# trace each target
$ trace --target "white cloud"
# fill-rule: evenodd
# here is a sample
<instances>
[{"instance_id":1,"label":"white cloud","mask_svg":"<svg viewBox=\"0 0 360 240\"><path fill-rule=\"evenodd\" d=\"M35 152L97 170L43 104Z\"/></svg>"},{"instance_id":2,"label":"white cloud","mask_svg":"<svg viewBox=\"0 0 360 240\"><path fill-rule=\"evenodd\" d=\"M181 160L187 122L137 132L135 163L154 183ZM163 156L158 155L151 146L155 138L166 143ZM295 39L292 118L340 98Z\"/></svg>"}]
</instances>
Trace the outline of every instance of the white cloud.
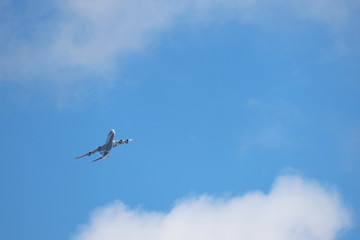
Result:
<instances>
[{"instance_id":1,"label":"white cloud","mask_svg":"<svg viewBox=\"0 0 360 240\"><path fill-rule=\"evenodd\" d=\"M21 8L13 6L12 1L3 1L0 5L0 29L3 34L0 40L0 80L6 79L22 81L46 75L63 82L65 78L57 78L53 75L65 75L69 78L76 78L85 73L99 73L105 75L115 69L117 62L134 52L142 51L154 42L161 32L180 22L188 22L188 24L221 20L235 20L246 23L259 24L269 24L273 18L285 13L290 16L297 16L302 19L309 19L327 25L331 28L341 26L346 22L350 11L349 4L353 1L329 0L307 0L303 1L295 0L290 1L280 0L265 1L260 0L145 0L123 1L109 0L64 0L66 1L43 2L36 7L29 3Z\"/></svg>"},{"instance_id":2,"label":"white cloud","mask_svg":"<svg viewBox=\"0 0 360 240\"><path fill-rule=\"evenodd\" d=\"M301 177L288 175L277 178L271 191L267 194L260 192L251 192L244 195L230 198L218 198L205 195L197 198L179 201L169 213L149 212L139 209L130 209L119 201L98 210L92 215L90 223L79 228L79 232L72 238L76 240L118 239L145 240L175 240L179 239L195 240L204 239L208 240L217 239L223 239L230 240L234 239L273 240L328 240L335 239L339 233L350 226L350 219L349 212L340 200L339 196L335 190L328 189L316 182L305 180Z\"/></svg>"}]
</instances>

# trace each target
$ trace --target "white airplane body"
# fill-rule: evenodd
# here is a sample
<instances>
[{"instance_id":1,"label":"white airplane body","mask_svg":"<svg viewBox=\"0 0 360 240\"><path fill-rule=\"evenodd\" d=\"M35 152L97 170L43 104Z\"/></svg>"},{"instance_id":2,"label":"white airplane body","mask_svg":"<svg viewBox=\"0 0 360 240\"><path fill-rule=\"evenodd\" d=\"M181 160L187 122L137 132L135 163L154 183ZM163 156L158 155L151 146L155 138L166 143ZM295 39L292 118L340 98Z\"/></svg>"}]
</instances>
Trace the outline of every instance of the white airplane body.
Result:
<instances>
[{"instance_id":1,"label":"white airplane body","mask_svg":"<svg viewBox=\"0 0 360 240\"><path fill-rule=\"evenodd\" d=\"M76 159L83 158L81 157L89 156L94 153L98 152L102 155L100 158L93 160L93 162L105 159L106 158L111 156L109 155L108 155L112 148L122 144L127 143L133 140L134 139L130 139L114 141L115 132L116 131L112 129L109 133L106 141L104 145L100 146L96 149L81 156L74 158Z\"/></svg>"}]
</instances>

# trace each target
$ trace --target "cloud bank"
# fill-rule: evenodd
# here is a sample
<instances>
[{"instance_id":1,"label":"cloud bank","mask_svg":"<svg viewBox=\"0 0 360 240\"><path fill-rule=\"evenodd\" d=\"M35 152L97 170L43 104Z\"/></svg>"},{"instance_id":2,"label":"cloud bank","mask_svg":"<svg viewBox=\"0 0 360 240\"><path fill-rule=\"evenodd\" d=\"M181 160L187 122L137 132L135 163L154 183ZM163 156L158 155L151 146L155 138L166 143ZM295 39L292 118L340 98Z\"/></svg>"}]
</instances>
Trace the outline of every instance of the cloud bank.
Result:
<instances>
[{"instance_id":1,"label":"cloud bank","mask_svg":"<svg viewBox=\"0 0 360 240\"><path fill-rule=\"evenodd\" d=\"M149 212L137 209L130 209L120 202L116 202L108 206L97 210L92 216L89 224L80 227L78 233L72 238L76 240L120 239L125 240L175 240L179 239L196 240L202 239L211 240L219 239L234 240L242 239L263 240L328 240L335 239L340 232L350 226L350 219L349 212L344 206L335 190L330 190L316 182L305 180L298 176L280 176L275 182L270 192L266 194L259 192L253 192L240 196L225 199L205 195L195 198L179 201L169 213Z\"/></svg>"},{"instance_id":2,"label":"cloud bank","mask_svg":"<svg viewBox=\"0 0 360 240\"><path fill-rule=\"evenodd\" d=\"M64 82L66 78L77 78L86 73L96 73L105 75L115 69L119 61L125 58L130 54L143 51L152 44L161 33L179 23L196 24L205 22L234 20L245 24L266 25L278 19L274 26L286 21L279 21L279 15L288 22L292 17L328 26L331 29L338 29L346 25L354 4L353 0L273 0L269 1L259 0L135 0L131 1L115 0L85 0L43 1L35 6L30 2L20 6L11 1L5 1L0 2L0 29L2 33L0 40L0 80L25 81L45 75ZM55 75L62 75L56 79Z\"/></svg>"}]
</instances>

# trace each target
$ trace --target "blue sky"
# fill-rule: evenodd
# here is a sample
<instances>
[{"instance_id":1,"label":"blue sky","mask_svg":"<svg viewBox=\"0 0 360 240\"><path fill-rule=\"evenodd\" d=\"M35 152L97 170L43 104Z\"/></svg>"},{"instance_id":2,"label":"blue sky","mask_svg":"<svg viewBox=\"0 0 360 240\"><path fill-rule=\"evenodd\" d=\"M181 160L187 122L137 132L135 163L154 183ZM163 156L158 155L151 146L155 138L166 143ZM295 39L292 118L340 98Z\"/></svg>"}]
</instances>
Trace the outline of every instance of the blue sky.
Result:
<instances>
[{"instance_id":1,"label":"blue sky","mask_svg":"<svg viewBox=\"0 0 360 240\"><path fill-rule=\"evenodd\" d=\"M222 222L229 222L242 230L242 219L256 219L250 225L257 229L274 229L266 238L283 239L357 239L360 235L359 219L360 203L359 175L360 171L360 67L359 28L355 23L359 21L359 4L355 1L272 1L150 1L84 1L45 2L1 1L0 8L0 102L1 155L0 182L1 198L0 239L105 239L136 239L132 233L115 232L123 226L154 240L147 231L160 232L164 239L176 239L179 230L188 239L201 239L203 229L216 229L219 239L264 238L245 231L237 232L222 228L222 223L210 220L223 215ZM116 139L134 138L131 144L118 147L111 152L112 157L92 164L93 156L78 160L73 159L101 145L112 127L116 132ZM257 222L265 216L280 222L277 226L288 226L280 219L285 219L299 228L299 235L287 235L287 229ZM186 212L196 212L195 231L177 223L189 221ZM231 206L246 206L250 198L250 210L237 212ZM297 212L292 215L294 208L306 213L299 221ZM132 214L143 221L132 223ZM114 235L107 235L111 226L115 226ZM275 197L280 192L284 198ZM107 211L114 213L108 218ZM308 223L305 228L300 222ZM316 218L319 225L313 225Z\"/></svg>"}]
</instances>

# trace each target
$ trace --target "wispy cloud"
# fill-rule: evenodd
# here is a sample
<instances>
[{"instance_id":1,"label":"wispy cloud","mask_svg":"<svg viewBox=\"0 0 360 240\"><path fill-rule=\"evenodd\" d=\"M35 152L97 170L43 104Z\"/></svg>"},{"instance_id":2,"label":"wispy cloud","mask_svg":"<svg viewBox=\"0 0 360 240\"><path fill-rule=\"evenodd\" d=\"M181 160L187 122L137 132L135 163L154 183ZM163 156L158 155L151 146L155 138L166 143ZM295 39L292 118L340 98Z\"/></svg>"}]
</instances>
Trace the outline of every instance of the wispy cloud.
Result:
<instances>
[{"instance_id":1,"label":"wispy cloud","mask_svg":"<svg viewBox=\"0 0 360 240\"><path fill-rule=\"evenodd\" d=\"M350 226L350 217L349 212L343 204L336 191L327 188L314 181L305 180L299 176L287 175L278 178L274 184L272 190L267 194L260 192L251 192L244 195L230 198L218 198L205 195L190 199L179 201L169 213L150 212L140 209L131 209L119 201L95 211L89 224L81 226L78 233L72 238L77 240L118 239L144 240L181 239L195 240L204 239L210 240L215 239L225 239L230 240L234 239L303 240L328 240L335 239L337 234Z\"/></svg>"},{"instance_id":2,"label":"wispy cloud","mask_svg":"<svg viewBox=\"0 0 360 240\"><path fill-rule=\"evenodd\" d=\"M332 29L338 28L347 22L353 1L325 0L288 1L282 0L265 1L257 0L203 0L187 1L173 0L169 1L161 0L136 0L132 1L98 0L74 0L64 1L44 2L35 6L28 2L22 6L16 5L11 1L3 1L0 5L1 30L2 34L0 41L0 80L16 80L22 82L42 78L48 80L51 75L53 80L62 81L77 79L86 74L95 73L107 75L113 71L118 63L130 54L144 50L158 38L161 32L165 31L179 22L195 23L222 20L236 20L244 23L259 24L269 24L275 17L284 14L302 19L307 19L328 26ZM66 75L65 79L55 75Z\"/></svg>"},{"instance_id":3,"label":"wispy cloud","mask_svg":"<svg viewBox=\"0 0 360 240\"><path fill-rule=\"evenodd\" d=\"M340 139L340 147L342 155L342 159L341 163L342 163L344 168L349 171L354 171L358 173L360 172L360 148L359 150L360 142L360 125L357 125L352 127L345 132L343 134Z\"/></svg>"},{"instance_id":4,"label":"wispy cloud","mask_svg":"<svg viewBox=\"0 0 360 240\"><path fill-rule=\"evenodd\" d=\"M243 154L249 151L260 148L280 150L283 147L295 146L296 140L290 130L293 125L300 121L303 117L296 107L291 105L290 103L282 102L268 102L254 98L249 98L243 105L244 110L246 111L246 115L252 116L252 119L259 119L259 122L252 120L249 126L245 127L240 137L240 153Z\"/></svg>"},{"instance_id":5,"label":"wispy cloud","mask_svg":"<svg viewBox=\"0 0 360 240\"><path fill-rule=\"evenodd\" d=\"M282 126L278 125L279 126L270 126L266 128L255 130L248 130L243 133L240 139L240 154L243 154L247 152L252 150L256 150L260 148L279 150L283 147L293 146L294 144L293 140L289 136L289 135L286 131Z\"/></svg>"}]
</instances>

